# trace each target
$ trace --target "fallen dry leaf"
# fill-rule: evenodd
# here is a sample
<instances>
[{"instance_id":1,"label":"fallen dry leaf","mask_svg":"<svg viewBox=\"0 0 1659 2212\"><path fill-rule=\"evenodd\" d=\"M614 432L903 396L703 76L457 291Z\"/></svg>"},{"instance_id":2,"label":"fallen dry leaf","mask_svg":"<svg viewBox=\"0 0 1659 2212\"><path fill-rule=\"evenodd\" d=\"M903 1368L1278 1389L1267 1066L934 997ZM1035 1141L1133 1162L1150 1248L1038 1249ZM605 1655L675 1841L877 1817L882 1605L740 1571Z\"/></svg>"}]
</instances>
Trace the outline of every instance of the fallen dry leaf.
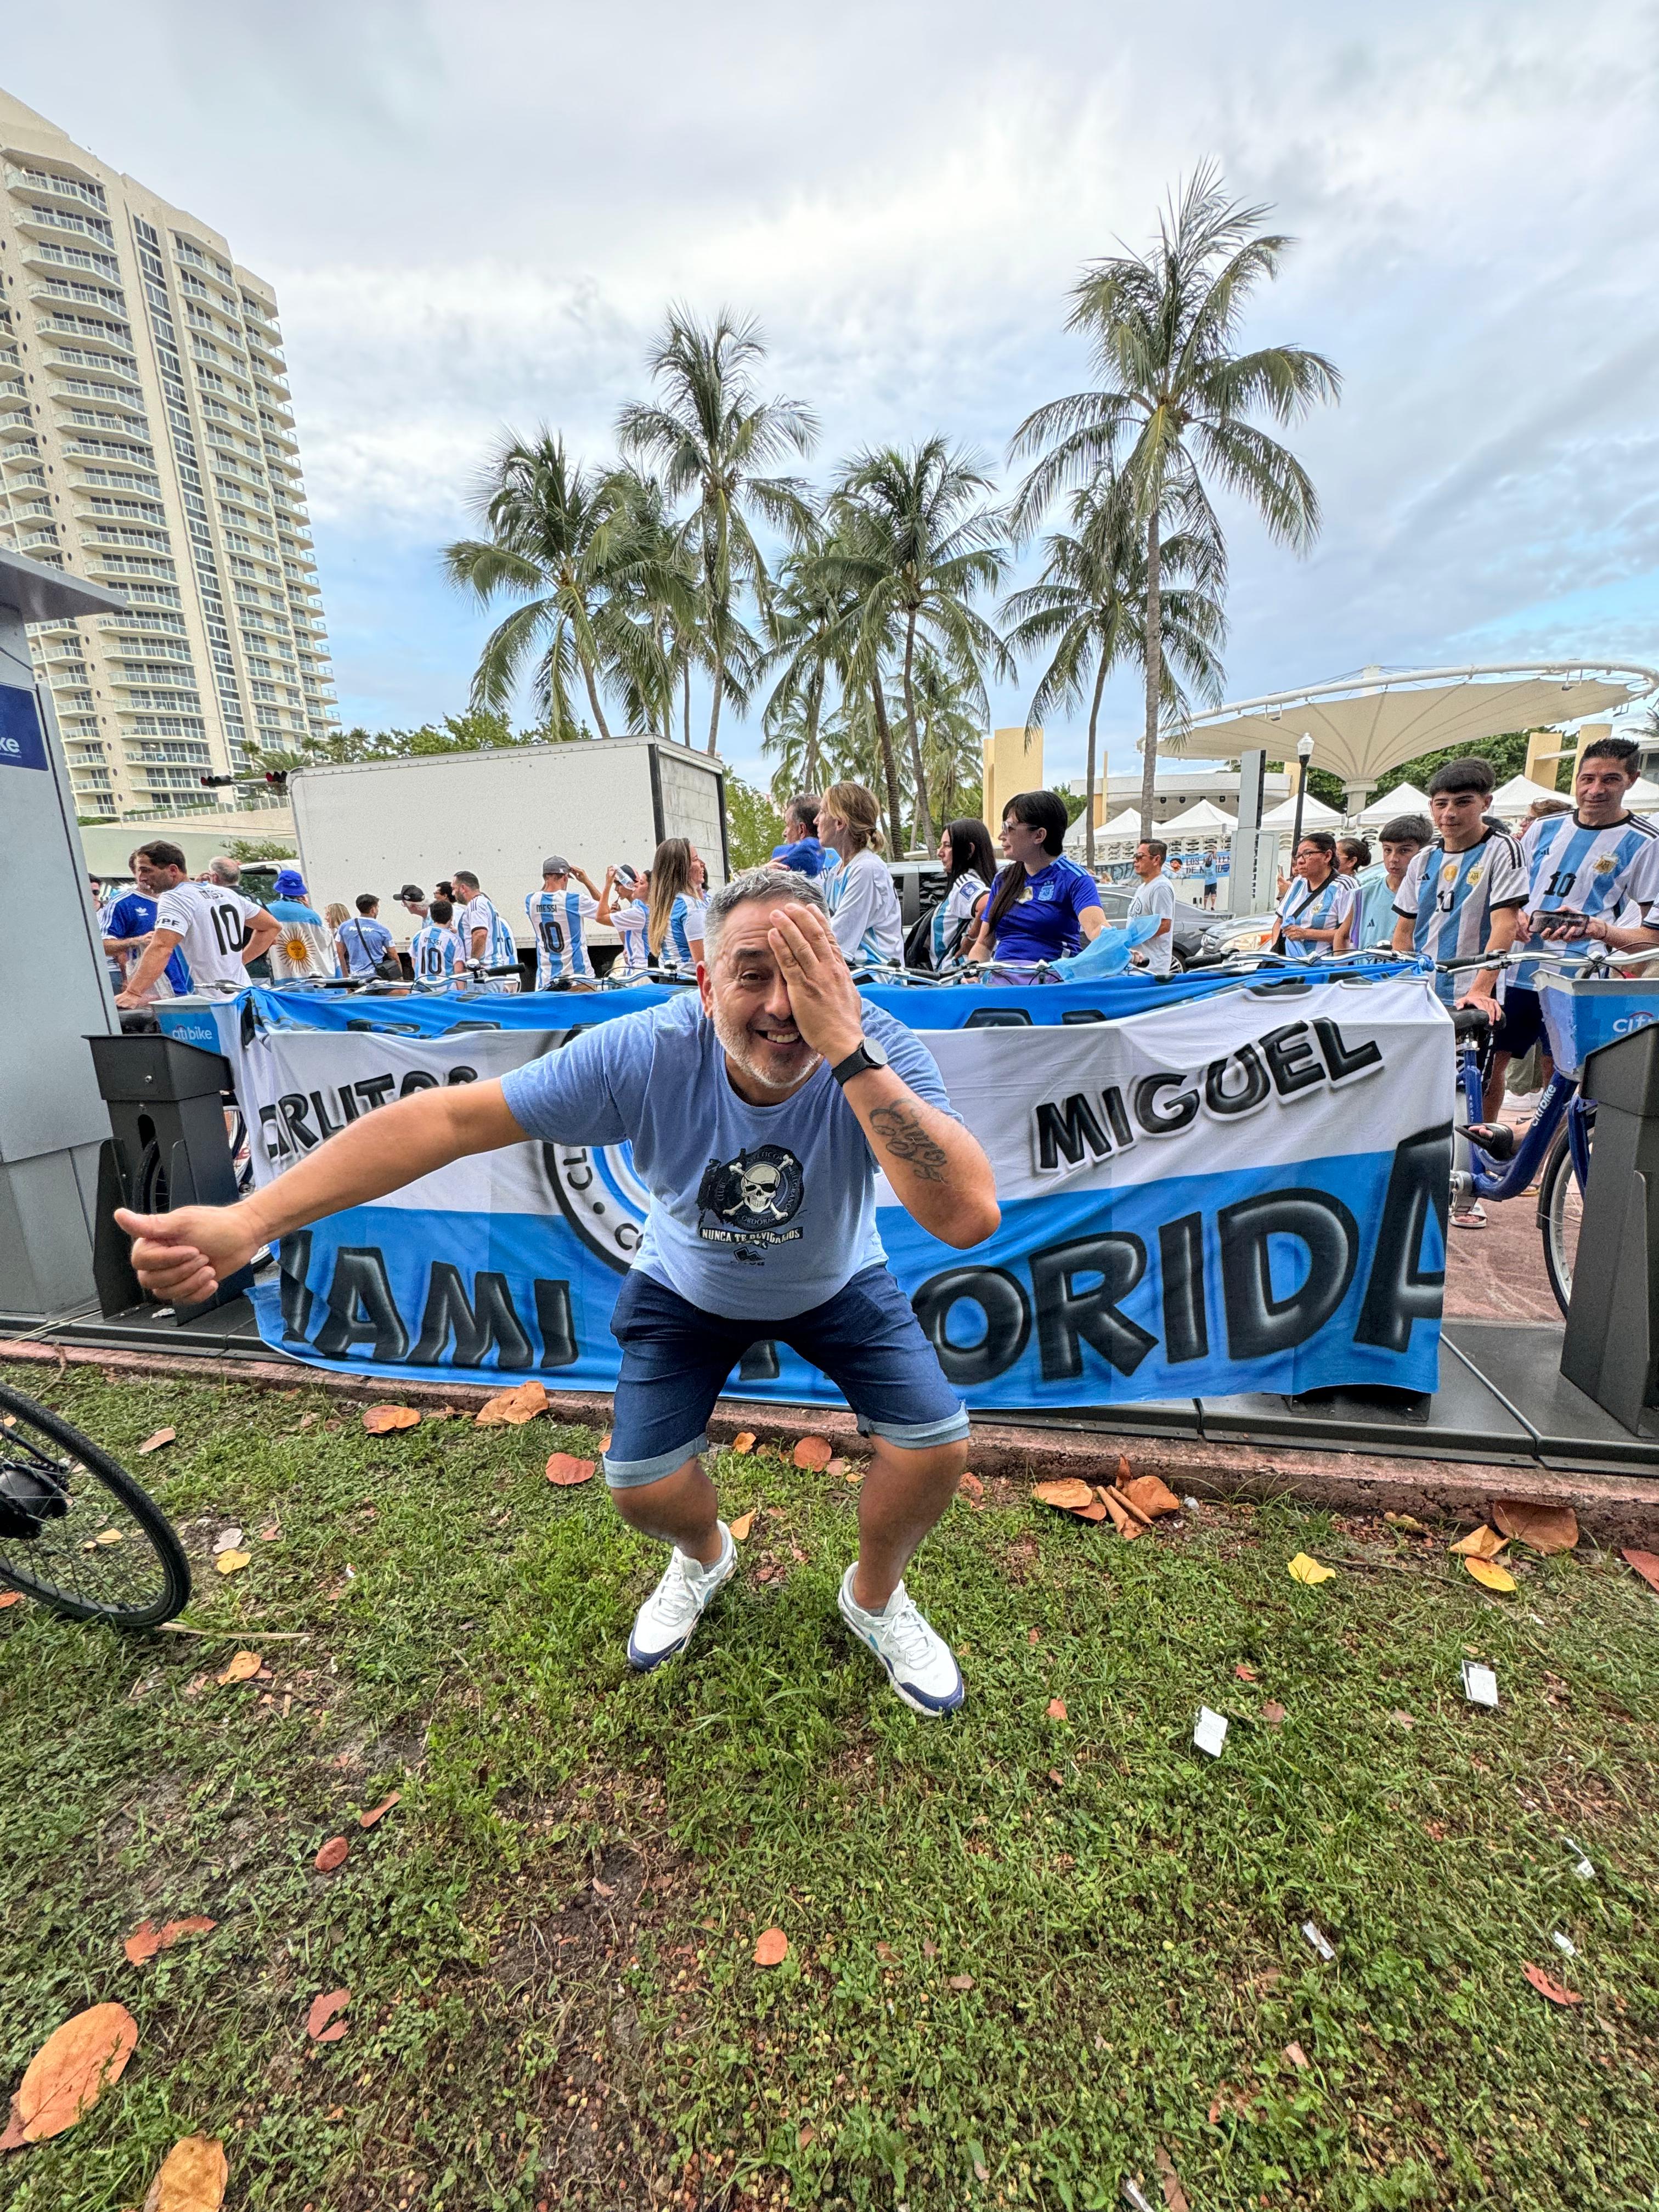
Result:
<instances>
[{"instance_id":1,"label":"fallen dry leaf","mask_svg":"<svg viewBox=\"0 0 1659 2212\"><path fill-rule=\"evenodd\" d=\"M373 1827L391 1810L401 1802L401 1792L394 1791L378 1806L359 1814L358 1824L361 1828L368 1829Z\"/></svg>"},{"instance_id":2,"label":"fallen dry leaf","mask_svg":"<svg viewBox=\"0 0 1659 2212\"><path fill-rule=\"evenodd\" d=\"M1299 2042L1293 2041L1284 2047L1284 2055L1297 2070L1305 2070L1310 2063Z\"/></svg>"},{"instance_id":3,"label":"fallen dry leaf","mask_svg":"<svg viewBox=\"0 0 1659 2212\"><path fill-rule=\"evenodd\" d=\"M600 1439L598 1449L602 1454L609 1451L612 1440L613 1431L608 1429Z\"/></svg>"},{"instance_id":4,"label":"fallen dry leaf","mask_svg":"<svg viewBox=\"0 0 1659 2212\"><path fill-rule=\"evenodd\" d=\"M756 1512L752 1510L729 1523L730 1532L736 1542L743 1542L749 1536L756 1517Z\"/></svg>"},{"instance_id":5,"label":"fallen dry leaf","mask_svg":"<svg viewBox=\"0 0 1659 2212\"><path fill-rule=\"evenodd\" d=\"M137 1455L144 1456L176 1440L176 1430L172 1427L164 1427L154 1432L137 1447Z\"/></svg>"},{"instance_id":6,"label":"fallen dry leaf","mask_svg":"<svg viewBox=\"0 0 1659 2212\"><path fill-rule=\"evenodd\" d=\"M1040 1643L1040 1632L1036 1627L1031 1626L1027 1631L1028 1643L1034 1647Z\"/></svg>"},{"instance_id":7,"label":"fallen dry leaf","mask_svg":"<svg viewBox=\"0 0 1659 2212\"><path fill-rule=\"evenodd\" d=\"M787 1955L789 1948L787 1937L781 1929L775 1926L763 1930L757 1938L754 1948L753 1957L755 1964L767 1967L775 1966L781 1963Z\"/></svg>"},{"instance_id":8,"label":"fallen dry leaf","mask_svg":"<svg viewBox=\"0 0 1659 2212\"><path fill-rule=\"evenodd\" d=\"M240 1571L251 1563L251 1553L242 1550L229 1550L216 1556L214 1562L216 1571L227 1577Z\"/></svg>"},{"instance_id":9,"label":"fallen dry leaf","mask_svg":"<svg viewBox=\"0 0 1659 2212\"><path fill-rule=\"evenodd\" d=\"M1486 1559L1467 1556L1462 1559L1465 1571L1484 1587L1498 1593L1511 1593L1517 1588L1515 1577L1504 1568Z\"/></svg>"},{"instance_id":10,"label":"fallen dry leaf","mask_svg":"<svg viewBox=\"0 0 1659 2212\"><path fill-rule=\"evenodd\" d=\"M1109 1512L1119 1534L1127 1540L1134 1540L1142 1532L1143 1523L1135 1517L1121 1501L1115 1491L1103 1491L1101 1498L1104 1510Z\"/></svg>"},{"instance_id":11,"label":"fallen dry leaf","mask_svg":"<svg viewBox=\"0 0 1659 2212\"><path fill-rule=\"evenodd\" d=\"M1659 1554L1635 1548L1624 1548L1620 1555L1656 1592L1659 1594ZM12 1600L0 1600L0 1603L15 1601L15 1593Z\"/></svg>"},{"instance_id":12,"label":"fallen dry leaf","mask_svg":"<svg viewBox=\"0 0 1659 2212\"><path fill-rule=\"evenodd\" d=\"M1050 1699L1047 1707L1047 1716L1050 1720L1065 1721L1068 1717L1066 1705L1063 1700L1056 1697Z\"/></svg>"},{"instance_id":13,"label":"fallen dry leaf","mask_svg":"<svg viewBox=\"0 0 1659 2212\"><path fill-rule=\"evenodd\" d=\"M228 2184L228 2170L222 2142L203 2135L183 2138L169 2152L144 2198L143 2212L219 2212Z\"/></svg>"},{"instance_id":14,"label":"fallen dry leaf","mask_svg":"<svg viewBox=\"0 0 1659 2212\"><path fill-rule=\"evenodd\" d=\"M263 1662L260 1653L247 1650L240 1650L234 1653L227 1665L215 1678L219 1684L223 1685L246 1680L257 1674Z\"/></svg>"},{"instance_id":15,"label":"fallen dry leaf","mask_svg":"<svg viewBox=\"0 0 1659 2212\"><path fill-rule=\"evenodd\" d=\"M603 1899L609 1899L616 1895L616 1886L606 1883L595 1875L592 1884L594 1892Z\"/></svg>"},{"instance_id":16,"label":"fallen dry leaf","mask_svg":"<svg viewBox=\"0 0 1659 2212\"><path fill-rule=\"evenodd\" d=\"M576 1486L589 1481L596 1472L596 1462L592 1460L580 1459L562 1452L551 1454L546 1464L546 1479L556 1486Z\"/></svg>"},{"instance_id":17,"label":"fallen dry leaf","mask_svg":"<svg viewBox=\"0 0 1659 2212\"><path fill-rule=\"evenodd\" d=\"M1568 1506L1513 1500L1495 1501L1491 1511L1496 1526L1506 1536L1526 1544L1529 1548L1547 1555L1571 1551L1578 1540L1579 1532L1575 1513Z\"/></svg>"},{"instance_id":18,"label":"fallen dry leaf","mask_svg":"<svg viewBox=\"0 0 1659 2212\"><path fill-rule=\"evenodd\" d=\"M964 1973L949 1977L947 1986L952 1990L961 1992L971 1990L975 1987L974 1978L969 1975Z\"/></svg>"},{"instance_id":19,"label":"fallen dry leaf","mask_svg":"<svg viewBox=\"0 0 1659 2212\"><path fill-rule=\"evenodd\" d=\"M1030 1493L1035 1500L1061 1510L1082 1512L1097 1502L1094 1492L1089 1484L1079 1479L1072 1478L1052 1480L1036 1484Z\"/></svg>"},{"instance_id":20,"label":"fallen dry leaf","mask_svg":"<svg viewBox=\"0 0 1659 2212\"><path fill-rule=\"evenodd\" d=\"M1282 1724L1285 1717L1286 1709L1280 1704L1275 1701L1265 1701L1261 1710L1261 1717L1267 1724L1275 1728Z\"/></svg>"},{"instance_id":21,"label":"fallen dry leaf","mask_svg":"<svg viewBox=\"0 0 1659 2212\"><path fill-rule=\"evenodd\" d=\"M343 1430L344 1424L342 1419L337 1417L325 1419L322 1425L325 1432L337 1432Z\"/></svg>"},{"instance_id":22,"label":"fallen dry leaf","mask_svg":"<svg viewBox=\"0 0 1659 2212\"><path fill-rule=\"evenodd\" d=\"M1259 1679L1257 1670L1244 1662L1236 1662L1234 1671L1236 1678L1243 1681L1252 1682Z\"/></svg>"},{"instance_id":23,"label":"fallen dry leaf","mask_svg":"<svg viewBox=\"0 0 1659 2212\"><path fill-rule=\"evenodd\" d=\"M1389 1717L1397 1725L1408 1731L1416 1726L1415 1717L1403 1709L1394 1709Z\"/></svg>"},{"instance_id":24,"label":"fallen dry leaf","mask_svg":"<svg viewBox=\"0 0 1659 2212\"><path fill-rule=\"evenodd\" d=\"M137 2023L123 2004L104 2002L72 2016L52 2033L31 2060L15 2097L10 2123L0 2143L10 2148L55 2137L74 2124L121 2075L137 2039Z\"/></svg>"},{"instance_id":25,"label":"fallen dry leaf","mask_svg":"<svg viewBox=\"0 0 1659 2212\"><path fill-rule=\"evenodd\" d=\"M811 2124L803 2124L799 2128L797 2137L798 2148L804 2150L816 2139L816 2131Z\"/></svg>"},{"instance_id":26,"label":"fallen dry leaf","mask_svg":"<svg viewBox=\"0 0 1659 2212\"><path fill-rule=\"evenodd\" d=\"M1448 1547L1450 1555L1490 1559L1498 1555L1506 1547L1508 1539L1501 1536L1492 1528L1485 1523Z\"/></svg>"},{"instance_id":27,"label":"fallen dry leaf","mask_svg":"<svg viewBox=\"0 0 1659 2212\"><path fill-rule=\"evenodd\" d=\"M1333 1577L1335 1571L1303 1553L1299 1553L1288 1562L1287 1571L1291 1578L1304 1585L1314 1586Z\"/></svg>"},{"instance_id":28,"label":"fallen dry leaf","mask_svg":"<svg viewBox=\"0 0 1659 2212\"><path fill-rule=\"evenodd\" d=\"M833 1448L827 1439L814 1435L801 1439L795 1447L793 1455L793 1464L800 1468L816 1470L825 1469L835 1455Z\"/></svg>"},{"instance_id":29,"label":"fallen dry leaf","mask_svg":"<svg viewBox=\"0 0 1659 2212\"><path fill-rule=\"evenodd\" d=\"M1170 2153L1160 2145L1155 2151L1154 2164L1158 2173L1167 2212L1189 2212L1189 2203Z\"/></svg>"},{"instance_id":30,"label":"fallen dry leaf","mask_svg":"<svg viewBox=\"0 0 1659 2212\"><path fill-rule=\"evenodd\" d=\"M206 1916L190 1916L166 1923L159 1928L147 1918L124 1940L124 1950L131 1964L143 1964L161 1951L168 1949L186 1936L210 1932L218 1923Z\"/></svg>"},{"instance_id":31,"label":"fallen dry leaf","mask_svg":"<svg viewBox=\"0 0 1659 2212\"><path fill-rule=\"evenodd\" d=\"M548 1401L545 1387L537 1379L496 1394L488 1400L475 1416L476 1425L484 1426L526 1425L547 1409Z\"/></svg>"},{"instance_id":32,"label":"fallen dry leaf","mask_svg":"<svg viewBox=\"0 0 1659 2212\"><path fill-rule=\"evenodd\" d=\"M317 1871L323 1873L331 1872L343 1863L349 1854L349 1843L344 1836L337 1836L327 1839L317 1852L313 1862Z\"/></svg>"},{"instance_id":33,"label":"fallen dry leaf","mask_svg":"<svg viewBox=\"0 0 1659 2212\"><path fill-rule=\"evenodd\" d=\"M827 1475L834 1479L839 1479L848 1475L849 1462L845 1456L838 1455L831 1459L824 1471ZM857 1476L848 1476L849 1480L856 1480Z\"/></svg>"},{"instance_id":34,"label":"fallen dry leaf","mask_svg":"<svg viewBox=\"0 0 1659 2212\"><path fill-rule=\"evenodd\" d=\"M1126 1455L1120 1455L1115 1471L1115 1480L1121 1484L1127 1484L1132 1480L1132 1473L1131 1465Z\"/></svg>"},{"instance_id":35,"label":"fallen dry leaf","mask_svg":"<svg viewBox=\"0 0 1659 2212\"><path fill-rule=\"evenodd\" d=\"M316 1413L312 1412L305 1414L301 1418L296 1432L303 1432L315 1425L319 1418Z\"/></svg>"},{"instance_id":36,"label":"fallen dry leaf","mask_svg":"<svg viewBox=\"0 0 1659 2212\"><path fill-rule=\"evenodd\" d=\"M362 1416L362 1425L368 1433L376 1435L411 1429L421 1422L420 1412L412 1407L393 1403L383 1403L372 1406L364 1410Z\"/></svg>"},{"instance_id":37,"label":"fallen dry leaf","mask_svg":"<svg viewBox=\"0 0 1659 2212\"><path fill-rule=\"evenodd\" d=\"M1074 1516L1091 1523L1097 1523L1107 1518L1107 1508L1099 1499L1096 1499L1090 1506L1080 1510Z\"/></svg>"},{"instance_id":38,"label":"fallen dry leaf","mask_svg":"<svg viewBox=\"0 0 1659 2212\"><path fill-rule=\"evenodd\" d=\"M335 2017L345 2009L350 2000L349 1990L340 1989L319 1996L312 2003L307 2017L307 2033L318 2042L332 2042L342 2039L346 2031L346 2022Z\"/></svg>"},{"instance_id":39,"label":"fallen dry leaf","mask_svg":"<svg viewBox=\"0 0 1659 2212\"><path fill-rule=\"evenodd\" d=\"M984 1493L984 1484L978 1477L970 1472L964 1472L958 1482L958 1492L975 1500L982 1499Z\"/></svg>"},{"instance_id":40,"label":"fallen dry leaf","mask_svg":"<svg viewBox=\"0 0 1659 2212\"><path fill-rule=\"evenodd\" d=\"M1553 2004L1563 2007L1577 2006L1583 2002L1582 1995L1568 1990L1542 1969L1530 1962L1523 1962L1523 1969L1526 1978L1536 1990Z\"/></svg>"},{"instance_id":41,"label":"fallen dry leaf","mask_svg":"<svg viewBox=\"0 0 1659 2212\"><path fill-rule=\"evenodd\" d=\"M22 1602L22 1593L14 1590L0 1593L0 1610Z\"/></svg>"},{"instance_id":42,"label":"fallen dry leaf","mask_svg":"<svg viewBox=\"0 0 1659 2212\"><path fill-rule=\"evenodd\" d=\"M1123 1494L1131 1504L1150 1517L1176 1514L1182 1510L1179 1499L1158 1477L1149 1474L1121 1485Z\"/></svg>"},{"instance_id":43,"label":"fallen dry leaf","mask_svg":"<svg viewBox=\"0 0 1659 2212\"><path fill-rule=\"evenodd\" d=\"M735 1455L746 1455L753 1451L757 1440L755 1433L744 1431L734 1437L729 1448Z\"/></svg>"},{"instance_id":44,"label":"fallen dry leaf","mask_svg":"<svg viewBox=\"0 0 1659 2212\"><path fill-rule=\"evenodd\" d=\"M1139 1527L1152 1528L1152 1516L1133 1502L1122 1488L1096 1486L1096 1496L1102 1504L1115 1503L1129 1514Z\"/></svg>"}]
</instances>

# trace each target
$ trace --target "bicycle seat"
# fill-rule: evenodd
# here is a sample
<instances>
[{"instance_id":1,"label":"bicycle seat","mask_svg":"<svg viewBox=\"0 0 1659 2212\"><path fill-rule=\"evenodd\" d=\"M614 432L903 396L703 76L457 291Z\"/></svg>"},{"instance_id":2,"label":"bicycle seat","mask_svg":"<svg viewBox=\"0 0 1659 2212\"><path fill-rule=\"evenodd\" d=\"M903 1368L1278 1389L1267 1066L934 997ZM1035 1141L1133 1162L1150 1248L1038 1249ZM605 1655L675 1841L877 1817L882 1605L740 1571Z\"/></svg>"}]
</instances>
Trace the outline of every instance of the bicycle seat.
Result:
<instances>
[{"instance_id":1,"label":"bicycle seat","mask_svg":"<svg viewBox=\"0 0 1659 2212\"><path fill-rule=\"evenodd\" d=\"M1452 1018L1456 1038L1483 1038L1488 1032L1490 1026L1488 1017L1476 1007L1457 1006L1452 1009Z\"/></svg>"}]
</instances>

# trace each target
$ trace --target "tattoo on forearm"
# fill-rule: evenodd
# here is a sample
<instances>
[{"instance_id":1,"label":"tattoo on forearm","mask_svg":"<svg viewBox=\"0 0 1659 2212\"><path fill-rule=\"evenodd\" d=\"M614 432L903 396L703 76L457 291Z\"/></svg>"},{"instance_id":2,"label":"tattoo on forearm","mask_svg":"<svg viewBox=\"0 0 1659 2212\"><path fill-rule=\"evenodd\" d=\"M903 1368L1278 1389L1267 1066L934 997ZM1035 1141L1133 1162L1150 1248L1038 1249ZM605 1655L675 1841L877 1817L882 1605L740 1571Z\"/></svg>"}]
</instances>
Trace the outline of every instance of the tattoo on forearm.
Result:
<instances>
[{"instance_id":1,"label":"tattoo on forearm","mask_svg":"<svg viewBox=\"0 0 1659 2212\"><path fill-rule=\"evenodd\" d=\"M890 1103L872 1108L870 1118L884 1152L907 1164L918 1180L938 1183L946 1180L947 1154L927 1132L916 1113L899 1103Z\"/></svg>"}]
</instances>

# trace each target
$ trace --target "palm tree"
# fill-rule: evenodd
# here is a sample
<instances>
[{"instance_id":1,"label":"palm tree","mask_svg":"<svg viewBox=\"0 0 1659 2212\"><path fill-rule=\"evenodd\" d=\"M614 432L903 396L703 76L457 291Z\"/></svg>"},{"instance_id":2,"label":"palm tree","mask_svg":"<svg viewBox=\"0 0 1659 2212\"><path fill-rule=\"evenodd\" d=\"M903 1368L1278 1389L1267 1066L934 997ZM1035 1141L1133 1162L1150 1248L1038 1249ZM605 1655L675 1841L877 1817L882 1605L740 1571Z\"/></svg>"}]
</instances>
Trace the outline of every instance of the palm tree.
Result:
<instances>
[{"instance_id":1,"label":"palm tree","mask_svg":"<svg viewBox=\"0 0 1659 2212\"><path fill-rule=\"evenodd\" d=\"M914 672L914 691L929 793L938 802L938 827L963 812L963 793L982 779L986 702L981 686L969 684L955 674L934 649L924 642L918 645Z\"/></svg>"},{"instance_id":2,"label":"palm tree","mask_svg":"<svg viewBox=\"0 0 1659 2212\"><path fill-rule=\"evenodd\" d=\"M856 591L861 607L854 670L872 684L878 723L886 721L878 671L890 635L902 641L902 686L917 834L926 846L933 843L933 827L916 712L915 665L919 629L927 635L958 677L981 691L983 663L1011 674L1012 666L1000 638L969 603L981 590L997 586L1006 563L997 516L979 500L993 488L969 457L935 435L915 448L866 450L843 466L830 499L832 540L824 559L831 575Z\"/></svg>"},{"instance_id":3,"label":"palm tree","mask_svg":"<svg viewBox=\"0 0 1659 2212\"><path fill-rule=\"evenodd\" d=\"M1047 651L1051 654L1028 709L1028 730L1061 708L1089 703L1085 833L1085 861L1093 867L1098 714L1108 674L1119 663L1144 664L1146 651L1147 548L1127 486L1109 471L1103 481L1076 493L1072 504L1073 531L1048 537L1043 571L1038 583L1010 595L1001 608L1007 644L1013 652ZM1224 575L1224 555L1206 531L1201 526L1160 537L1161 705L1165 714L1185 720L1186 699L1173 671L1177 665L1206 701L1219 698L1220 669L1216 653L1225 635L1225 619L1216 592ZM1142 822L1152 819L1143 797Z\"/></svg>"},{"instance_id":4,"label":"palm tree","mask_svg":"<svg viewBox=\"0 0 1659 2212\"><path fill-rule=\"evenodd\" d=\"M1024 419L1011 443L1011 458L1038 456L1012 508L1016 535L1029 532L1055 492L1089 483L1115 463L1131 494L1146 549L1143 819L1150 819L1155 787L1163 668L1161 526L1176 500L1189 524L1224 544L1207 487L1241 496L1258 510L1273 538L1304 551L1318 533L1320 510L1311 479L1289 451L1248 419L1258 410L1284 423L1340 395L1340 374L1323 356L1289 344L1241 353L1232 349L1244 304L1258 283L1274 276L1292 240L1281 234L1258 234L1267 210L1228 201L1217 167L1206 163L1171 201L1159 221L1159 244L1150 255L1120 255L1091 264L1074 288L1067 327L1089 334L1101 386L1043 405Z\"/></svg>"},{"instance_id":5,"label":"palm tree","mask_svg":"<svg viewBox=\"0 0 1659 2212\"><path fill-rule=\"evenodd\" d=\"M800 479L767 472L792 448L805 456L816 441L817 422L809 408L786 398L762 399L755 390L751 372L765 353L761 334L752 320L737 322L723 309L708 329L683 309L674 307L648 363L661 395L659 404L630 404L619 415L618 433L624 453L656 464L669 499L691 498L695 504L684 528L699 568L712 693L708 750L715 750L723 702L753 640L738 637L735 601L743 582L751 583L764 603L769 579L750 527L751 515L793 536L810 527L811 500Z\"/></svg>"},{"instance_id":6,"label":"palm tree","mask_svg":"<svg viewBox=\"0 0 1659 2212\"><path fill-rule=\"evenodd\" d=\"M573 678L580 675L599 736L610 738L601 695L647 677L629 611L630 595L640 591L676 597L681 587L662 564L662 546L640 526L632 491L618 473L573 465L561 440L544 429L531 442L509 434L485 473L475 501L489 538L457 541L441 556L449 579L487 605L505 594L525 597L485 641L471 690L475 708L503 712L534 655L533 692L548 738L556 740L584 733L569 693Z\"/></svg>"},{"instance_id":7,"label":"palm tree","mask_svg":"<svg viewBox=\"0 0 1659 2212\"><path fill-rule=\"evenodd\" d=\"M769 666L781 671L764 711L768 732L789 728L796 733L795 763L800 778L793 788L816 790L822 788L821 727L827 686L845 675L856 627L858 604L853 591L835 578L823 559L826 542L822 528L815 524L806 541L786 557L769 595L766 614Z\"/></svg>"}]
</instances>

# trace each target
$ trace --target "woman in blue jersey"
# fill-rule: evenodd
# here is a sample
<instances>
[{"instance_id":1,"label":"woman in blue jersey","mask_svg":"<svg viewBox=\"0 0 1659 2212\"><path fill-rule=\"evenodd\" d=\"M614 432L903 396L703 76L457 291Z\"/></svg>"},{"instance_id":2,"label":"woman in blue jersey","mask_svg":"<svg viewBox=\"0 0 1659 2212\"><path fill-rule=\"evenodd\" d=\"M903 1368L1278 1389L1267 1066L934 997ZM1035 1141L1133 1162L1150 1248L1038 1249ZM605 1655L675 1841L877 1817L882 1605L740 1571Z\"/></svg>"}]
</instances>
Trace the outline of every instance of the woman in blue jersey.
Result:
<instances>
[{"instance_id":1,"label":"woman in blue jersey","mask_svg":"<svg viewBox=\"0 0 1659 2212\"><path fill-rule=\"evenodd\" d=\"M930 945L933 967L938 972L965 958L967 947L976 933L976 918L996 871L988 830L978 818L963 818L949 823L941 837L938 856L946 872L946 892L931 918Z\"/></svg>"},{"instance_id":2,"label":"woman in blue jersey","mask_svg":"<svg viewBox=\"0 0 1659 2212\"><path fill-rule=\"evenodd\" d=\"M1279 904L1279 927L1273 949L1293 959L1316 959L1329 956L1358 901L1353 877L1338 872L1336 840L1326 831L1305 832L1296 851L1290 883Z\"/></svg>"},{"instance_id":3,"label":"woman in blue jersey","mask_svg":"<svg viewBox=\"0 0 1659 2212\"><path fill-rule=\"evenodd\" d=\"M1008 862L999 874L970 956L975 961L1036 964L1073 953L1099 933L1105 920L1094 880L1087 871L1064 856L1062 848L1068 821L1065 803L1054 791L1040 790L1017 794L1004 810L1000 843Z\"/></svg>"},{"instance_id":4,"label":"woman in blue jersey","mask_svg":"<svg viewBox=\"0 0 1659 2212\"><path fill-rule=\"evenodd\" d=\"M649 873L650 885L647 936L650 949L665 968L692 968L703 962L702 908L696 889L702 866L695 848L684 838L664 839L657 848Z\"/></svg>"}]
</instances>

